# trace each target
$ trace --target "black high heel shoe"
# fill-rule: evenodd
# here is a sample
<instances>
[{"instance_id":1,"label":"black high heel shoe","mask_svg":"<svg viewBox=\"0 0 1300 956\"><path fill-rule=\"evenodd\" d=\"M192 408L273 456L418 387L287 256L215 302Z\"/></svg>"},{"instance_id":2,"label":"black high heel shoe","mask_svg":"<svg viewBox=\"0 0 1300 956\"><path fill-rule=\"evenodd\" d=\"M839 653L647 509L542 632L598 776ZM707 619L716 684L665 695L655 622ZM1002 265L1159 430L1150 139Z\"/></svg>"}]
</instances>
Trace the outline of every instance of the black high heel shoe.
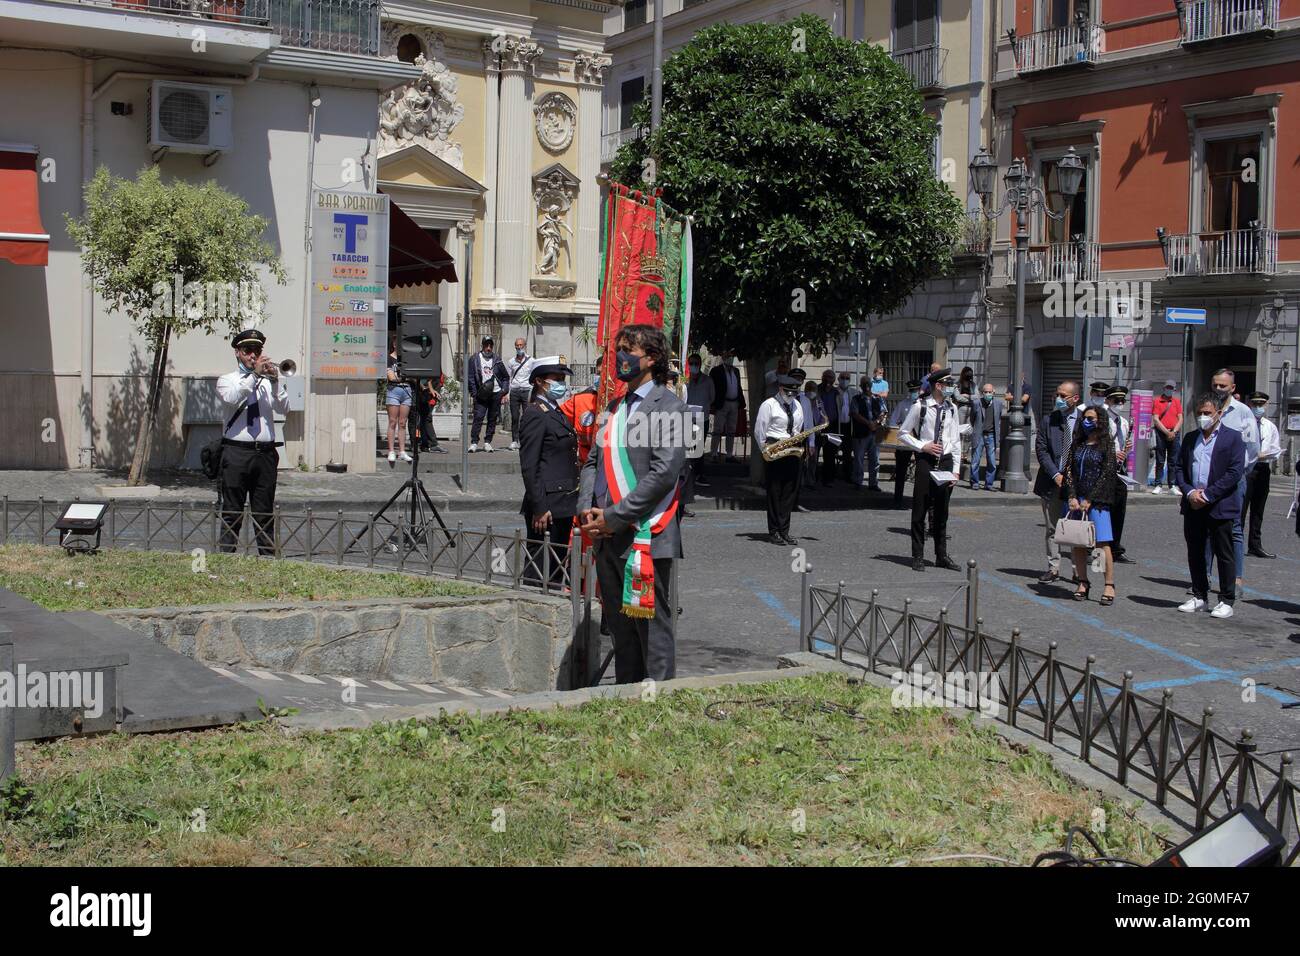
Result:
<instances>
[{"instance_id":1,"label":"black high heel shoe","mask_svg":"<svg viewBox=\"0 0 1300 956\"><path fill-rule=\"evenodd\" d=\"M1073 599L1077 601L1084 601L1088 600L1091 586L1090 581L1084 581L1079 583L1081 583L1083 590L1076 590L1072 595Z\"/></svg>"},{"instance_id":2,"label":"black high heel shoe","mask_svg":"<svg viewBox=\"0 0 1300 956\"><path fill-rule=\"evenodd\" d=\"M1110 606L1113 604L1115 595L1107 596L1103 595L1099 600L1099 604L1102 606ZM1108 584L1104 586L1113 590L1115 590L1115 584Z\"/></svg>"}]
</instances>

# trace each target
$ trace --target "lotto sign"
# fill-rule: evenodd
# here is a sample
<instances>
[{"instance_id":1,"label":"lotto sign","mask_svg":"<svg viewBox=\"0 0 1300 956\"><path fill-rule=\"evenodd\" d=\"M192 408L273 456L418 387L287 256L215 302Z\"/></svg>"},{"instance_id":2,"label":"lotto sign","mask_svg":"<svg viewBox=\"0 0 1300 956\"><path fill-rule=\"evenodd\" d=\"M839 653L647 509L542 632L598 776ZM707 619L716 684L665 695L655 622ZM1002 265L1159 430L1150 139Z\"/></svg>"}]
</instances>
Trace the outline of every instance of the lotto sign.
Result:
<instances>
[{"instance_id":1,"label":"lotto sign","mask_svg":"<svg viewBox=\"0 0 1300 956\"><path fill-rule=\"evenodd\" d=\"M379 379L385 374L387 350L387 301L389 218L389 199L387 195L315 190L312 201L311 375L335 379Z\"/></svg>"}]
</instances>

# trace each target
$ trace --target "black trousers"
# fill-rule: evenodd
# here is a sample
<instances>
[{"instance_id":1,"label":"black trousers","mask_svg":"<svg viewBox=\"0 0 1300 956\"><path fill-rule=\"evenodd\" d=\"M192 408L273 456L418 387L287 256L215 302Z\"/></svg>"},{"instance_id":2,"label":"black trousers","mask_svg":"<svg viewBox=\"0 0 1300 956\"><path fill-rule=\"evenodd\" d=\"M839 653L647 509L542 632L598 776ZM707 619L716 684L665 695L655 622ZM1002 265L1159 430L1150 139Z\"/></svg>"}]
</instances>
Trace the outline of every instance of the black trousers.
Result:
<instances>
[{"instance_id":1,"label":"black trousers","mask_svg":"<svg viewBox=\"0 0 1300 956\"><path fill-rule=\"evenodd\" d=\"M1265 506L1270 490L1271 477L1268 463L1257 461L1247 476L1246 492L1243 507L1243 522L1248 521L1248 550L1262 550L1262 528L1265 512Z\"/></svg>"},{"instance_id":2,"label":"black trousers","mask_svg":"<svg viewBox=\"0 0 1300 956\"><path fill-rule=\"evenodd\" d=\"M1167 487L1173 487L1173 471L1179 449L1179 440L1177 434L1172 438L1167 438L1157 430L1155 436L1156 440L1154 452L1155 456L1155 467L1156 485L1160 485L1161 475Z\"/></svg>"},{"instance_id":3,"label":"black trousers","mask_svg":"<svg viewBox=\"0 0 1300 956\"><path fill-rule=\"evenodd\" d=\"M907 472L912 460L913 454L910 450L896 450L895 455L894 492L894 503L896 507L901 506L904 495L904 489Z\"/></svg>"},{"instance_id":4,"label":"black trousers","mask_svg":"<svg viewBox=\"0 0 1300 956\"><path fill-rule=\"evenodd\" d=\"M647 678L659 681L675 678L675 640L671 599L672 558L653 559L655 614L651 619L629 617L621 612L625 561L605 540L596 543L595 563L602 602L602 618L612 634L615 657L615 680L620 684L641 682Z\"/></svg>"},{"instance_id":5,"label":"black trousers","mask_svg":"<svg viewBox=\"0 0 1300 956\"><path fill-rule=\"evenodd\" d=\"M433 429L433 410L427 399L427 395L420 390L416 390L412 408L408 420L410 442L413 448L418 444L421 448L437 447L438 441Z\"/></svg>"},{"instance_id":6,"label":"black trousers","mask_svg":"<svg viewBox=\"0 0 1300 956\"><path fill-rule=\"evenodd\" d=\"M952 456L946 456L937 462L929 455L918 453L915 457L915 470L911 522L912 554L914 559L923 558L925 538L927 510L933 510L933 532L936 560L947 556L947 524L952 485L948 484L941 486L930 480L930 471L935 470L952 470Z\"/></svg>"},{"instance_id":7,"label":"black trousers","mask_svg":"<svg viewBox=\"0 0 1300 956\"><path fill-rule=\"evenodd\" d=\"M482 424L486 417L486 442L490 444L494 436L497 425L501 404L499 396L494 395L487 403L482 403L475 398L471 430L471 444L478 444Z\"/></svg>"},{"instance_id":8,"label":"black trousers","mask_svg":"<svg viewBox=\"0 0 1300 956\"><path fill-rule=\"evenodd\" d=\"M838 446L823 433L819 440L821 448L821 465L820 478L823 484L832 484L835 478L837 470L841 468L840 458L844 445L843 441ZM826 431L838 435L838 428L833 423Z\"/></svg>"},{"instance_id":9,"label":"black trousers","mask_svg":"<svg viewBox=\"0 0 1300 956\"><path fill-rule=\"evenodd\" d=\"M1193 592L1196 597L1206 600L1209 589L1208 569L1206 558L1206 543L1208 539L1219 569L1219 596L1221 601L1230 605L1235 602L1235 570L1236 564L1233 534L1234 519L1214 519L1208 515L1209 508L1194 510L1189 508L1184 515L1184 532Z\"/></svg>"},{"instance_id":10,"label":"black trousers","mask_svg":"<svg viewBox=\"0 0 1300 956\"><path fill-rule=\"evenodd\" d=\"M241 529L245 504L247 501L252 514L260 555L274 555L274 503L279 455L273 447L265 450L226 445L223 449L219 488L221 501L222 523L219 549L223 552L235 552Z\"/></svg>"},{"instance_id":11,"label":"black trousers","mask_svg":"<svg viewBox=\"0 0 1300 956\"><path fill-rule=\"evenodd\" d=\"M1122 537L1125 523L1128 489L1125 484L1117 479L1116 483L1114 500L1110 506L1113 537L1111 545L1113 554L1117 555L1123 553L1125 549L1122 545Z\"/></svg>"},{"instance_id":12,"label":"black trousers","mask_svg":"<svg viewBox=\"0 0 1300 956\"><path fill-rule=\"evenodd\" d=\"M791 514L795 506L798 494L800 469L802 458L798 456L790 456L766 463L767 509L767 526L769 534L785 534L789 532Z\"/></svg>"},{"instance_id":13,"label":"black trousers","mask_svg":"<svg viewBox=\"0 0 1300 956\"><path fill-rule=\"evenodd\" d=\"M560 589L564 583L565 568L569 559L570 536L573 530L574 514L558 515L553 513L550 527L545 531L536 531L532 524L533 515L525 514L528 562L524 568L523 581L539 587L549 560L549 588ZM546 555L544 544L549 536L550 554Z\"/></svg>"}]
</instances>

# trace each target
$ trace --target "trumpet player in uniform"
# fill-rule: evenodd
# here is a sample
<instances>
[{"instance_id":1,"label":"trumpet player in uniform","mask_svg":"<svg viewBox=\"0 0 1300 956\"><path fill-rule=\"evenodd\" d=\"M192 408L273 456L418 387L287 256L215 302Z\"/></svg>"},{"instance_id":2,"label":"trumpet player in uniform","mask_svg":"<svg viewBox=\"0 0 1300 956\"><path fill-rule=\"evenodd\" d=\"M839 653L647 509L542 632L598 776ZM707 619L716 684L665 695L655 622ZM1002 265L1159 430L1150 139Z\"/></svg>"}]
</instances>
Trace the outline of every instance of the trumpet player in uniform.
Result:
<instances>
[{"instance_id":1,"label":"trumpet player in uniform","mask_svg":"<svg viewBox=\"0 0 1300 956\"><path fill-rule=\"evenodd\" d=\"M288 413L289 403L286 385L280 380L281 366L262 354L266 336L255 328L238 332L232 340L238 370L223 374L217 381L217 392L228 409L223 434L219 486L223 521L220 542L220 551L233 553L240 533L245 502L250 503L260 555L274 554L273 516L278 464L274 427L274 413ZM286 359L285 372L293 369Z\"/></svg>"},{"instance_id":2,"label":"trumpet player in uniform","mask_svg":"<svg viewBox=\"0 0 1300 956\"><path fill-rule=\"evenodd\" d=\"M799 486L801 460L807 449L805 436L799 436L797 443L790 440L803 431L804 414L796 393L800 383L799 379L787 373L777 376L777 393L763 402L757 415L754 434L763 452L767 493L767 517L768 541L778 545L794 545L798 542L789 535L790 517L796 503ZM782 442L789 444L779 457L768 458L770 447Z\"/></svg>"},{"instance_id":3,"label":"trumpet player in uniform","mask_svg":"<svg viewBox=\"0 0 1300 956\"><path fill-rule=\"evenodd\" d=\"M913 571L925 571L924 546L927 513L933 505L933 536L935 544L935 567L958 571L958 566L949 556L947 550L948 505L953 485L952 481L938 482L930 478L932 470L959 473L961 458L961 428L956 407L948 397L956 381L949 368L932 370L928 378L929 391L909 411L900 429L898 441L913 450L915 461L911 529Z\"/></svg>"}]
</instances>

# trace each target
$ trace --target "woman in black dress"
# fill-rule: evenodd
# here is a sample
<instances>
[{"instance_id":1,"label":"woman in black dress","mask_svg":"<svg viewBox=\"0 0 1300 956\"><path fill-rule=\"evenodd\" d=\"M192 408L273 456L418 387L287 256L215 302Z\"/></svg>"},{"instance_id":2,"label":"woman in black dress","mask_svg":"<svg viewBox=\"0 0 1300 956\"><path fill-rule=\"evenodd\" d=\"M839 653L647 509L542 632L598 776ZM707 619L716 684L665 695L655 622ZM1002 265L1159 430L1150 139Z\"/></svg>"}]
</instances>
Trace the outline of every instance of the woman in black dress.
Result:
<instances>
[{"instance_id":1,"label":"woman in black dress","mask_svg":"<svg viewBox=\"0 0 1300 956\"><path fill-rule=\"evenodd\" d=\"M1111 543L1113 539L1110 508L1115 499L1118 480L1114 440L1109 429L1109 416L1096 407L1088 407L1078 416L1065 453L1061 494L1066 500L1064 514L1077 513L1094 523L1097 547L1103 552L1105 583L1100 605L1112 606L1115 594ZM1091 589L1087 574L1089 553L1087 548L1072 548L1073 561L1079 586L1073 596L1075 600L1086 600Z\"/></svg>"}]
</instances>

